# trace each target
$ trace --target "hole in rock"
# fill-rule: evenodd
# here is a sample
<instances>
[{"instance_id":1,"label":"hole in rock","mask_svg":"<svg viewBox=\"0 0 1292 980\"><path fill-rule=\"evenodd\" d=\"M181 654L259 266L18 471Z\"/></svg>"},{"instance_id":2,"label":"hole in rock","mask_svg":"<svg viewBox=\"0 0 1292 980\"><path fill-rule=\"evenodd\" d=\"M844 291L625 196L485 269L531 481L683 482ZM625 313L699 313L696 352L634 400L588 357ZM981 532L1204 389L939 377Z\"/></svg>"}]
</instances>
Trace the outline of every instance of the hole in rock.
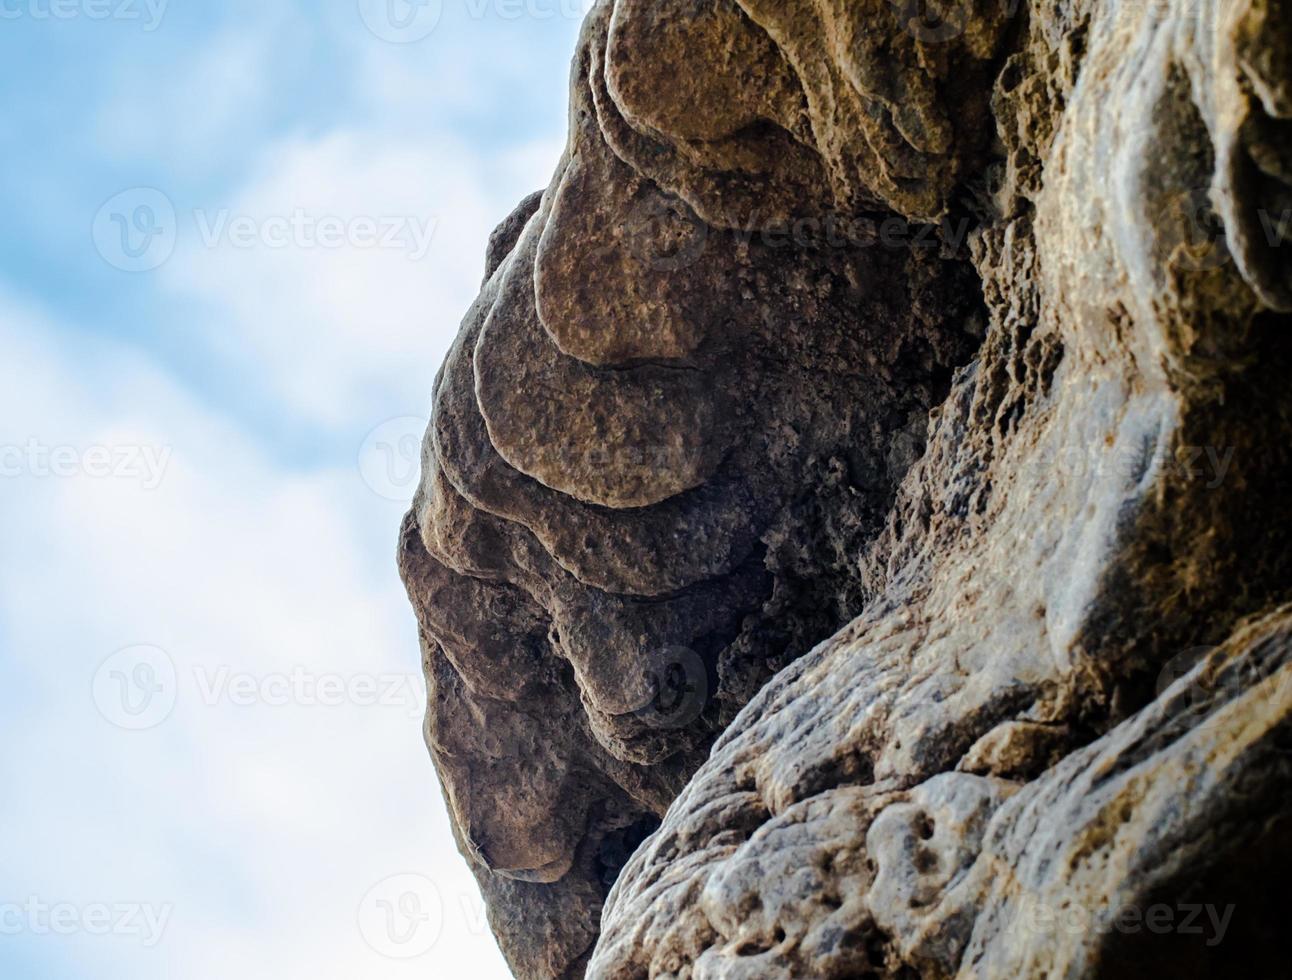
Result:
<instances>
[{"instance_id":1,"label":"hole in rock","mask_svg":"<svg viewBox=\"0 0 1292 980\"><path fill-rule=\"evenodd\" d=\"M597 860L603 884L608 888L614 884L622 870L637 849L660 825L660 820L651 814L640 818L626 827L611 832L602 841L598 850Z\"/></svg>"}]
</instances>

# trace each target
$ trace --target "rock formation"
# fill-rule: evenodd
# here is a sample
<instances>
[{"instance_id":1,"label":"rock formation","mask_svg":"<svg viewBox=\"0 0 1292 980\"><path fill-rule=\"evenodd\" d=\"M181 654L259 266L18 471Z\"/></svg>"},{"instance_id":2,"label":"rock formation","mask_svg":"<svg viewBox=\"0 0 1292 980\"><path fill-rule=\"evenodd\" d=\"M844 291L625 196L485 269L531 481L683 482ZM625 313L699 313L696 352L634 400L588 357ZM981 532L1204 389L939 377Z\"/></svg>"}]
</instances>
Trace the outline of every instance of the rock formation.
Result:
<instances>
[{"instance_id":1,"label":"rock formation","mask_svg":"<svg viewBox=\"0 0 1292 980\"><path fill-rule=\"evenodd\" d=\"M1218 964L1271 976L1292 794L1292 585L1287 494L1292 465L1292 5L1286 0L974 0L940 9L909 0L602 0L586 19L572 73L569 143L548 189L525 200L490 239L484 284L437 379L420 489L401 535L400 564L419 621L430 700L425 729L463 851L486 894L493 930L520 978L1087 977L1217 975ZM1213 928L1183 927L1184 905L1215 915Z\"/></svg>"}]
</instances>

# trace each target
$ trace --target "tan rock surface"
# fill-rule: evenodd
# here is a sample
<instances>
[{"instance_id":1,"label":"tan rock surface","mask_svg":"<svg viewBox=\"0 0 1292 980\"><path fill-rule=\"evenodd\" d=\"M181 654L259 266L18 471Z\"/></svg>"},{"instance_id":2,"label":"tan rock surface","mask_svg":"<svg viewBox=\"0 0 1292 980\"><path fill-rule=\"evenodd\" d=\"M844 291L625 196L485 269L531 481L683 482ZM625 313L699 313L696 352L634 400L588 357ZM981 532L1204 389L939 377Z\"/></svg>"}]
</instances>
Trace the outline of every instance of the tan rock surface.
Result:
<instances>
[{"instance_id":1,"label":"tan rock surface","mask_svg":"<svg viewBox=\"0 0 1292 980\"><path fill-rule=\"evenodd\" d=\"M1268 901L1288 861L1289 479L1292 474L1292 247L1292 13L1285 0L971 2L944 13L889 0L603 0L587 19L572 74L571 138L549 189L523 203L490 242L486 281L437 380L421 488L401 539L401 566L421 627L430 695L426 732L460 839L490 904L490 921L519 977L1135 976L1159 962L1181 976L1208 976L1229 959L1256 976L1273 949ZM1209 905L1214 946L1144 915ZM1135 932L1107 910L1138 909Z\"/></svg>"}]
</instances>

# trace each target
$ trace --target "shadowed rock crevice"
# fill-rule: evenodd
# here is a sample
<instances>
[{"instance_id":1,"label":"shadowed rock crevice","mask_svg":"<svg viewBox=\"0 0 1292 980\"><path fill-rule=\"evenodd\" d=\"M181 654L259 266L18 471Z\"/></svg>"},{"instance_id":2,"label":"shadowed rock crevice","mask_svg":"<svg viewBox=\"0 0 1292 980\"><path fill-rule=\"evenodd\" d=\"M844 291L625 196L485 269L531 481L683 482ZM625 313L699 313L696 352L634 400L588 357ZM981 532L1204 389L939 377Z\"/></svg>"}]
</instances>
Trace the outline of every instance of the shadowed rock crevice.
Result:
<instances>
[{"instance_id":1,"label":"shadowed rock crevice","mask_svg":"<svg viewBox=\"0 0 1292 980\"><path fill-rule=\"evenodd\" d=\"M400 564L420 626L430 698L426 730L459 842L489 901L490 922L518 976L632 978L1113 976L1115 958L1148 962L1157 946L1125 937L1098 908L1221 885L1226 861L1252 867L1257 846L1283 852L1287 834L1259 837L1284 809L1289 516L1286 491L1292 471L1287 260L1289 25L1284 0L971 2L936 17L909 4L839 0L603 0L586 19L571 75L570 139L550 185L502 222L489 243L485 281L437 378L420 488L401 537ZM1009 925L1036 906L1085 909L1091 921L1063 937ZM1238 926L1259 951L1269 924L1257 914Z\"/></svg>"}]
</instances>

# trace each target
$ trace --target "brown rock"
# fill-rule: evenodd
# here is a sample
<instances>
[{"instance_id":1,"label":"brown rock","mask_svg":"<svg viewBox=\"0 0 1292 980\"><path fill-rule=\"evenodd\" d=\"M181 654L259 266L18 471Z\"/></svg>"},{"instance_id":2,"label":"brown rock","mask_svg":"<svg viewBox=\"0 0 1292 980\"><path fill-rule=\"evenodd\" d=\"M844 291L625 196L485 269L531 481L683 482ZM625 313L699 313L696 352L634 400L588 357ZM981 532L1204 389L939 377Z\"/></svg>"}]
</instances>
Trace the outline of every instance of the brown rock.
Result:
<instances>
[{"instance_id":1,"label":"brown rock","mask_svg":"<svg viewBox=\"0 0 1292 980\"><path fill-rule=\"evenodd\" d=\"M890 0L602 0L586 22L572 76L571 139L549 189L525 201L490 240L485 283L437 380L421 486L401 539L400 564L421 628L430 695L426 732L463 852L479 877L502 948L519 977L678 978L1131 976L1164 962L1176 976L1214 975L1224 962L1267 976L1276 951L1272 895L1288 863L1289 517L1292 326L1287 213L1292 200L1292 28L1285 0L973 2L936 17ZM1186 905L1212 908L1210 937L1170 928Z\"/></svg>"}]
</instances>

